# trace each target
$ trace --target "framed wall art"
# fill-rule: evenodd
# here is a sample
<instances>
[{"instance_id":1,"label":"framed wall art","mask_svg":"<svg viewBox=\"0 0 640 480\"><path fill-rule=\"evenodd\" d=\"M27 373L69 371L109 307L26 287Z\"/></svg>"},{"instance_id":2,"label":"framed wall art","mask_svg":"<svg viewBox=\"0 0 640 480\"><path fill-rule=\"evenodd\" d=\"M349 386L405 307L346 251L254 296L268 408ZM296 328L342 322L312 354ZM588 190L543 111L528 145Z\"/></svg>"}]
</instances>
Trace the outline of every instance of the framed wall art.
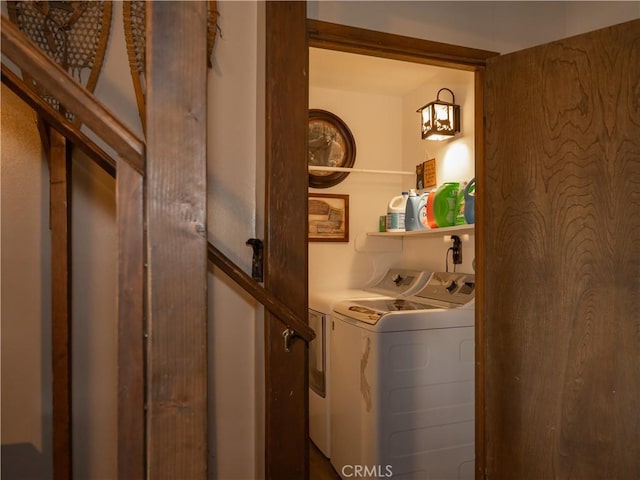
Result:
<instances>
[{"instance_id":1,"label":"framed wall art","mask_svg":"<svg viewBox=\"0 0 640 480\"><path fill-rule=\"evenodd\" d=\"M308 166L352 168L355 162L356 148L354 138L348 126L336 115L324 110L310 109L308 120ZM315 188L328 188L341 182L348 176L350 172L338 171L309 170L309 186Z\"/></svg>"},{"instance_id":2,"label":"framed wall art","mask_svg":"<svg viewBox=\"0 0 640 480\"><path fill-rule=\"evenodd\" d=\"M349 196L340 194L314 194L310 193L308 197L308 238L309 242L349 242Z\"/></svg>"}]
</instances>

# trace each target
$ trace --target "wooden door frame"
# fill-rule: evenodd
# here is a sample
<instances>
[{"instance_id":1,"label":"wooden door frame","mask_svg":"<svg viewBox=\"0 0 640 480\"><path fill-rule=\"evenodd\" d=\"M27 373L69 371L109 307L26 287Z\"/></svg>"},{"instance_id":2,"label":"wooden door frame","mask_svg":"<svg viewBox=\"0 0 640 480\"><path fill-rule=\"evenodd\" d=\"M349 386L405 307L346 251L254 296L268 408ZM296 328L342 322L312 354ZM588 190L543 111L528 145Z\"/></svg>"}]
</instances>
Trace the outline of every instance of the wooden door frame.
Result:
<instances>
[{"instance_id":1,"label":"wooden door frame","mask_svg":"<svg viewBox=\"0 0 640 480\"><path fill-rule=\"evenodd\" d=\"M285 137L291 150L306 152L306 110L308 106L308 75L300 75L302 56L308 71L308 47L315 47L469 71L474 71L476 175L484 170L483 100L485 61L497 53L314 20L306 19L306 32L305 53L291 48L291 44L300 41L300 15L291 15L282 4L299 2L268 2L271 6L271 14L267 13L267 32L275 25L272 31L295 32L294 38L289 34L272 35L267 42L266 57L268 66L270 58L279 59L277 71L266 69L266 86L277 84L279 79L287 79L287 85L295 90L298 101L306 100L304 117L301 118L299 106L293 105L285 90L272 91L266 107L267 152L274 152L283 146L276 141ZM284 253L284 264L296 260L303 262L304 267L288 273L286 278L278 279L291 284L304 285L304 304L306 309L308 290L307 267L306 214L308 174L305 163L299 164L295 160L306 158L304 154L294 158L286 155L272 155L266 162L279 171L290 170L295 164L294 185L305 187L288 191L288 203L306 212L302 221L305 227L304 240L299 237L298 243L291 243L289 231L275 229L267 222L268 244L275 245L283 242L289 248ZM299 392L300 384L286 379L291 375L286 365L272 361L269 346L281 342L276 331L266 338L266 401L267 417L266 421L267 437L266 450L267 478L271 478L269 464L278 463L277 445L306 444L308 439L308 418L292 417L291 421L300 423L298 432L304 431L304 438L286 438L291 429L276 431L269 419L271 379L283 381L305 401L304 411L308 416L308 403L307 352L300 354L299 368L305 368L303 392ZM484 348L484 327L481 308L484 289L481 277L477 280L476 301L476 478L481 478L484 471ZM270 176L267 169L268 191L285 191L290 188L291 176L283 179L277 176ZM477 224L475 238L477 271L481 271L483 259L478 257L483 241L482 224ZM482 185L477 188L477 215L482 216L484 209ZM276 211L276 205L267 201L267 218L274 218L284 213ZM308 459L306 451L300 461L308 476ZM287 106L289 113L283 113L283 105ZM266 279L271 277L267 268ZM299 94L301 87L306 94ZM272 121L275 113L278 120ZM292 455L288 461L295 461Z\"/></svg>"},{"instance_id":2,"label":"wooden door frame","mask_svg":"<svg viewBox=\"0 0 640 480\"><path fill-rule=\"evenodd\" d=\"M265 144L265 206L264 285L302 320L307 318L307 163L296 159L306 159L307 105L307 57L305 20L306 16L306 2L266 2L265 7ZM275 316L265 311L265 478L276 480L286 478L309 478L308 438L308 351L306 341L295 338L286 350L283 334L288 327Z\"/></svg>"}]
</instances>

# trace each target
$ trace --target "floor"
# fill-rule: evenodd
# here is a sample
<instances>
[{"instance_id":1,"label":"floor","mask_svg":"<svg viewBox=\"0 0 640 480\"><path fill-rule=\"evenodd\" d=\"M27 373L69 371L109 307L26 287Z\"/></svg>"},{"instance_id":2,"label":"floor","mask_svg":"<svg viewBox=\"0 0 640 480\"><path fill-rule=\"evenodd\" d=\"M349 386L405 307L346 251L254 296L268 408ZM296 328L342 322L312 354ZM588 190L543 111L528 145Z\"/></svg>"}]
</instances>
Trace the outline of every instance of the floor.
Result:
<instances>
[{"instance_id":1,"label":"floor","mask_svg":"<svg viewBox=\"0 0 640 480\"><path fill-rule=\"evenodd\" d=\"M340 480L340 478L333 468L330 462L314 444L309 440L310 473L310 480Z\"/></svg>"}]
</instances>

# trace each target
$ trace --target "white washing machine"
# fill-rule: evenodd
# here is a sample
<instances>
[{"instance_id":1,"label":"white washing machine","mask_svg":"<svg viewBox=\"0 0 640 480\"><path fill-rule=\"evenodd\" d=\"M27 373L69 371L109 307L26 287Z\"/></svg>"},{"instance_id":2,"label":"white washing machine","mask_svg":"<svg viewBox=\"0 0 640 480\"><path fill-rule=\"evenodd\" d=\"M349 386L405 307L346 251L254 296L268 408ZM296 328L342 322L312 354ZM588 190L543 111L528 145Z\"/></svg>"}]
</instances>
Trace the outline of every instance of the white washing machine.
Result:
<instances>
[{"instance_id":1,"label":"white washing machine","mask_svg":"<svg viewBox=\"0 0 640 480\"><path fill-rule=\"evenodd\" d=\"M331 390L330 380L331 362L329 356L331 345L331 336L329 330L331 323L331 313L335 304L340 301L348 299L393 299L414 294L424 286L429 278L430 272L409 269L391 268L381 277L361 289L352 289L339 291L319 292L310 292L309 299L309 324L316 334L316 338L309 344L309 426L310 436L315 445L322 451L325 456L330 457L330 412Z\"/></svg>"},{"instance_id":2,"label":"white washing machine","mask_svg":"<svg viewBox=\"0 0 640 480\"><path fill-rule=\"evenodd\" d=\"M332 393L330 430L331 462L342 478L359 477L445 480L474 479L474 362L474 307L475 275L454 273L433 273L426 285L418 294L402 299L349 300L334 305L331 353L332 370L330 380Z\"/></svg>"}]
</instances>

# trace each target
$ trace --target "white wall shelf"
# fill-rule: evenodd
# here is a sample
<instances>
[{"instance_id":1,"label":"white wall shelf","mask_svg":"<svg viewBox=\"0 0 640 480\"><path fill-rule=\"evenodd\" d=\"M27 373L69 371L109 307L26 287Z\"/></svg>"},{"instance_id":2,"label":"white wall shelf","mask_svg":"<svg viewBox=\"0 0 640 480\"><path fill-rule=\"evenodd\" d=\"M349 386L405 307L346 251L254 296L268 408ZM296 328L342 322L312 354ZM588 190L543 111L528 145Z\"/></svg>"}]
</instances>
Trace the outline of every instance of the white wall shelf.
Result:
<instances>
[{"instance_id":1,"label":"white wall shelf","mask_svg":"<svg viewBox=\"0 0 640 480\"><path fill-rule=\"evenodd\" d=\"M435 236L443 235L462 234L474 234L475 226L476 225L469 224L455 226L420 230L401 232L368 232L366 236L383 237L391 238L394 237L399 238L412 237Z\"/></svg>"}]
</instances>

